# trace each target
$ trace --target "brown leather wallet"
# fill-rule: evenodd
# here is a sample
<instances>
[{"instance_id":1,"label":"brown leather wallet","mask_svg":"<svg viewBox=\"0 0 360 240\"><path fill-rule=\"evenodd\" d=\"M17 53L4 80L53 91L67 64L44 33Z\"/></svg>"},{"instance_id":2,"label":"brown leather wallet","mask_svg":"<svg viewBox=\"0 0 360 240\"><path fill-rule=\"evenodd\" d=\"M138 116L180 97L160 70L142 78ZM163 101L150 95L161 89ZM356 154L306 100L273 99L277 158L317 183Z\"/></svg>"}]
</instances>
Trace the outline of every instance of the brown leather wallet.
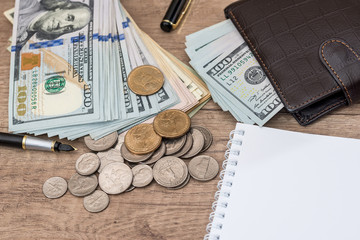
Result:
<instances>
[{"instance_id":1,"label":"brown leather wallet","mask_svg":"<svg viewBox=\"0 0 360 240\"><path fill-rule=\"evenodd\" d=\"M360 45L360 0L242 0L229 5L225 10L226 17L230 18L246 41L263 67L286 108L302 126L309 124L325 114L343 105L349 105L360 99L360 59L359 55Z\"/></svg>"}]
</instances>

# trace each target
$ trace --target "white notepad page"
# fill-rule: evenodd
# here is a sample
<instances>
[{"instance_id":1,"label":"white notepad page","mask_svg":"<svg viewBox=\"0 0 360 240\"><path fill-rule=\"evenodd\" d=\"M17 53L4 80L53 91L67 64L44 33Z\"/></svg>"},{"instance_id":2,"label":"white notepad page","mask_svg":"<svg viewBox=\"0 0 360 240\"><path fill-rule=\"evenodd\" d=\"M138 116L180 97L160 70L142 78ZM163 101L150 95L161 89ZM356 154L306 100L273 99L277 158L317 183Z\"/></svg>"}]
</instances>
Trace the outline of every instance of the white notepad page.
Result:
<instances>
[{"instance_id":1,"label":"white notepad page","mask_svg":"<svg viewBox=\"0 0 360 240\"><path fill-rule=\"evenodd\" d=\"M235 134L220 194L211 230L210 239L231 240L360 240L360 140L305 134L237 123L236 131L244 131L244 136ZM229 163L234 160L238 162L237 167ZM239 157L235 154L240 150Z\"/></svg>"}]
</instances>

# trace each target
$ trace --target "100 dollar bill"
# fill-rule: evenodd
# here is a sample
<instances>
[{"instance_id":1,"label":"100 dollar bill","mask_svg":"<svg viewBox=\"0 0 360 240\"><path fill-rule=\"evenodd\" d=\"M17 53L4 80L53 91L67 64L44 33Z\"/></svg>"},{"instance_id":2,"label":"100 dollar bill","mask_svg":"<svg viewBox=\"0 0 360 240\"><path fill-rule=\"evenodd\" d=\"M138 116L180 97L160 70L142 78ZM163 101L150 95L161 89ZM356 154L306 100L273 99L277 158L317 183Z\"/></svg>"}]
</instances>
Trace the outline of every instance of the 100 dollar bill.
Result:
<instances>
[{"instance_id":1,"label":"100 dollar bill","mask_svg":"<svg viewBox=\"0 0 360 240\"><path fill-rule=\"evenodd\" d=\"M57 10L51 10L50 5L46 6L35 0L16 0L11 61L9 112L9 130L18 132L55 127L92 122L100 120L99 110L100 106L99 95L99 79L93 77L94 66L93 61L93 0L77 1L71 1L72 9L56 7ZM59 18L59 14L67 14L67 19ZM45 5L50 1L43 1ZM60 4L62 0L54 3ZM29 11L34 17L30 16ZM30 11L33 7L34 11Z\"/></svg>"},{"instance_id":2,"label":"100 dollar bill","mask_svg":"<svg viewBox=\"0 0 360 240\"><path fill-rule=\"evenodd\" d=\"M271 83L247 45L241 37L237 42L233 42L222 47L224 49L222 54L210 56L194 63L192 62L193 66L203 78L208 83L228 101L228 105L236 106L239 110L260 126L264 125L270 119L284 107Z\"/></svg>"}]
</instances>

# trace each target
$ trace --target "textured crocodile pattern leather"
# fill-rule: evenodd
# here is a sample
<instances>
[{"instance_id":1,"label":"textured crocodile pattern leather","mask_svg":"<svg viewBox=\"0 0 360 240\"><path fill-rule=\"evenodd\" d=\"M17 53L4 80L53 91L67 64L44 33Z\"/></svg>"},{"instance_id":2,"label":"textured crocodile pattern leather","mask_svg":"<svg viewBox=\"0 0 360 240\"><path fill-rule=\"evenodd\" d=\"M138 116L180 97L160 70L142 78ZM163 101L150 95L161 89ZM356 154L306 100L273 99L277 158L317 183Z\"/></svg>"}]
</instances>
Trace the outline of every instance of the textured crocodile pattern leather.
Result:
<instances>
[{"instance_id":1,"label":"textured crocodile pattern leather","mask_svg":"<svg viewBox=\"0 0 360 240\"><path fill-rule=\"evenodd\" d=\"M323 43L320 49L320 56L323 63L341 88L345 94L346 99L349 104L353 103L354 99L359 99L360 93L360 58L358 54L353 50L347 42L341 39L331 39Z\"/></svg>"},{"instance_id":2,"label":"textured crocodile pattern leather","mask_svg":"<svg viewBox=\"0 0 360 240\"><path fill-rule=\"evenodd\" d=\"M360 0L246 0L233 3L225 9L226 16L230 18L249 45L264 68L288 111L292 112L295 118L303 125L309 124L328 112L343 105L352 103L360 98L360 60L359 56L360 44Z\"/></svg>"}]
</instances>

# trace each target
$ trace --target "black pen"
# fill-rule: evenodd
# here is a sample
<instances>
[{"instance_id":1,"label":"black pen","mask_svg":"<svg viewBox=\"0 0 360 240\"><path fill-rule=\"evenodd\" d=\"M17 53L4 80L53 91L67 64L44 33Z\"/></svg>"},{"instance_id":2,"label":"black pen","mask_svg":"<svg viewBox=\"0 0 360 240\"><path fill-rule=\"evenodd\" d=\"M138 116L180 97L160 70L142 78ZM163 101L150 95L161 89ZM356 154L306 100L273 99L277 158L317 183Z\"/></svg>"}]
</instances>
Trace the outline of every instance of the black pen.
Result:
<instances>
[{"instance_id":1,"label":"black pen","mask_svg":"<svg viewBox=\"0 0 360 240\"><path fill-rule=\"evenodd\" d=\"M179 24L186 13L189 7L192 0L172 0L172 1L160 25L162 30L166 32L170 32L172 30L176 29L179 25Z\"/></svg>"},{"instance_id":2,"label":"black pen","mask_svg":"<svg viewBox=\"0 0 360 240\"><path fill-rule=\"evenodd\" d=\"M30 150L51 151L71 151L78 150L70 145L64 144L63 144L59 142L50 140L47 140L39 138L26 135L18 135L6 133L0 133L0 145L4 145L14 147L21 148L25 150Z\"/></svg>"}]
</instances>

